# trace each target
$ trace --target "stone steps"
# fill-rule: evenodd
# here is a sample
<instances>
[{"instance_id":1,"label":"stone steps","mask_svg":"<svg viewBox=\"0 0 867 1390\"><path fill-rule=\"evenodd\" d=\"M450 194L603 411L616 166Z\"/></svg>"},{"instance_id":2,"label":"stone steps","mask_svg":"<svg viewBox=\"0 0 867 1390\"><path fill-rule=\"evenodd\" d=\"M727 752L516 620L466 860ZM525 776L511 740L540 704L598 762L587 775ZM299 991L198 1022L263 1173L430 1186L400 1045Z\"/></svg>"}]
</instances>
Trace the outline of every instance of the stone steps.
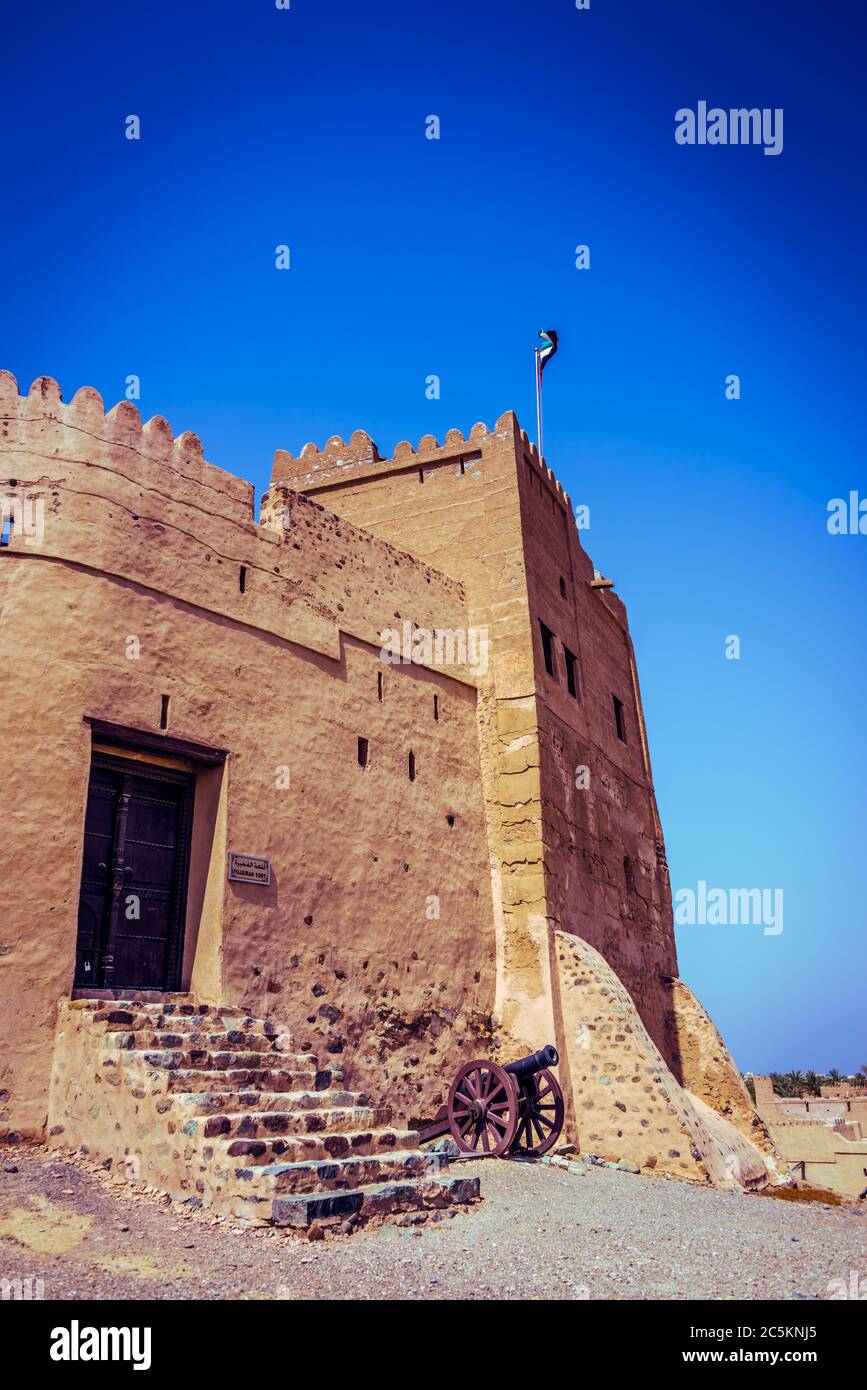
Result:
<instances>
[{"instance_id":1,"label":"stone steps","mask_svg":"<svg viewBox=\"0 0 867 1390\"><path fill-rule=\"evenodd\" d=\"M236 1116L241 1119L255 1112L263 1116L273 1111L294 1111L342 1106L364 1106L370 1103L365 1093L355 1093L338 1090L324 1090L276 1091L199 1092L181 1093L189 1114L204 1117Z\"/></svg>"},{"instance_id":2,"label":"stone steps","mask_svg":"<svg viewBox=\"0 0 867 1390\"><path fill-rule=\"evenodd\" d=\"M279 1161L258 1166L241 1164L233 1169L235 1177L249 1184L250 1191L260 1196L300 1195L351 1189L378 1183L405 1180L417 1181L423 1178L436 1176L439 1171L436 1155L410 1150L397 1150L391 1153L361 1155L340 1159L316 1161ZM228 1159L226 1168L232 1168L233 1160Z\"/></svg>"},{"instance_id":3,"label":"stone steps","mask_svg":"<svg viewBox=\"0 0 867 1390\"><path fill-rule=\"evenodd\" d=\"M227 1136L254 1138L319 1135L324 1133L336 1134L387 1126L391 1116L389 1107L351 1106L335 1107L329 1108L313 1108L294 1111L290 1109L279 1111L272 1110L261 1115L256 1113L233 1116L210 1117L202 1123L208 1137ZM320 1093L327 1098L329 1093Z\"/></svg>"},{"instance_id":4,"label":"stone steps","mask_svg":"<svg viewBox=\"0 0 867 1390\"><path fill-rule=\"evenodd\" d=\"M318 1162L326 1163L353 1157L386 1156L396 1152L419 1151L413 1147L417 1144L417 1132L387 1126L380 1129L318 1135L295 1135L248 1138L233 1136L217 1138L213 1146L214 1158L223 1157L238 1165L265 1166L273 1162L295 1163Z\"/></svg>"},{"instance_id":5,"label":"stone steps","mask_svg":"<svg viewBox=\"0 0 867 1390\"><path fill-rule=\"evenodd\" d=\"M137 1031L128 1031L118 1028L108 1034L109 1046L125 1050L170 1051L198 1048L212 1050L219 1053L258 1052L274 1052L274 1038L248 1031L236 1030L207 1033L196 1030L173 1032L166 1031L156 1032L144 1028Z\"/></svg>"},{"instance_id":6,"label":"stone steps","mask_svg":"<svg viewBox=\"0 0 867 1390\"><path fill-rule=\"evenodd\" d=\"M186 1038L220 1032L228 1033L238 1031L264 1037L273 1043L279 1038L285 1036L275 1025L243 1015L229 1017L220 1015L199 1015L189 1016L133 1013L125 1010L108 1015L105 1021L106 1031L157 1032L164 1031L182 1035Z\"/></svg>"},{"instance_id":7,"label":"stone steps","mask_svg":"<svg viewBox=\"0 0 867 1390\"><path fill-rule=\"evenodd\" d=\"M168 1092L199 1092L211 1090L290 1091L299 1089L308 1090L314 1085L315 1073L311 1071L293 1071L281 1068L249 1070L241 1069L227 1069L221 1072L201 1070L169 1070L164 1073Z\"/></svg>"},{"instance_id":8,"label":"stone steps","mask_svg":"<svg viewBox=\"0 0 867 1390\"><path fill-rule=\"evenodd\" d=\"M432 1210L442 1210L452 1205L469 1204L479 1199L479 1179L438 1176L425 1181L385 1183L320 1195L280 1196L271 1201L271 1221L275 1226L308 1229L314 1222L325 1223L340 1221L362 1222L375 1217L414 1212L421 1216Z\"/></svg>"},{"instance_id":9,"label":"stone steps","mask_svg":"<svg viewBox=\"0 0 867 1390\"><path fill-rule=\"evenodd\" d=\"M95 1157L117 1161L119 1168L155 1186L186 1195L245 1219L306 1230L313 1221L346 1229L394 1214L414 1213L411 1220L425 1221L432 1212L478 1200L478 1180L448 1177L443 1156L418 1150L418 1133L392 1124L391 1108L374 1104L366 1094L339 1089L340 1068L319 1068L315 1054L290 1052L288 1036L266 1020L258 1020L241 1010L180 1000L78 1000L62 1007L57 1044L70 1030L76 1043L55 1072L64 1101L52 1099L51 1134L62 1144L66 1133Z\"/></svg>"},{"instance_id":10,"label":"stone steps","mask_svg":"<svg viewBox=\"0 0 867 1390\"><path fill-rule=\"evenodd\" d=\"M277 1026L271 1021L254 1019L246 1010L232 1006L216 1006L186 1002L150 1002L139 1000L108 1001L80 999L72 1002L70 1010L90 1014L93 1018L107 1023L130 1019L143 1023L149 1020L161 1019L172 1020L172 1026L184 1019L192 1020L221 1018L234 1021L246 1018L260 1027L267 1027L277 1031Z\"/></svg>"},{"instance_id":11,"label":"stone steps","mask_svg":"<svg viewBox=\"0 0 867 1390\"><path fill-rule=\"evenodd\" d=\"M270 1052L266 1056L259 1052L216 1052L202 1047L185 1051L150 1051L140 1048L145 1063L150 1067L166 1071L193 1072L216 1072L272 1070L294 1075L309 1075L315 1078L316 1058L311 1056L295 1056ZM280 1067L272 1067L274 1062L280 1062Z\"/></svg>"}]
</instances>

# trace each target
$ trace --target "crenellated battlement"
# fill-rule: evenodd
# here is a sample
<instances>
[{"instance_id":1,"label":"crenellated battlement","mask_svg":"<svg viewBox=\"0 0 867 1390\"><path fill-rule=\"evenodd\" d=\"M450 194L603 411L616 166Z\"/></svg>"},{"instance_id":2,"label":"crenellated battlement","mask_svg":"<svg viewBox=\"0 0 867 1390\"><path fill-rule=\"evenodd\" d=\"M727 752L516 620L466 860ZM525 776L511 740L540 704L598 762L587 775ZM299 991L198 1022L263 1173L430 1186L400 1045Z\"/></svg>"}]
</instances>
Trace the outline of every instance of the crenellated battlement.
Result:
<instances>
[{"instance_id":1,"label":"crenellated battlement","mask_svg":"<svg viewBox=\"0 0 867 1390\"><path fill-rule=\"evenodd\" d=\"M201 439L188 430L175 437L168 421L157 415L143 423L140 411L132 402L124 400L107 411L100 393L90 386L81 387L67 404L63 400L58 382L47 375L36 378L26 395L21 395L14 374L0 370L0 425L3 441L10 448L34 438L34 433L41 435L43 457L64 457L63 429L89 437L107 449L126 450L164 472L168 468L184 481L221 492L236 504L244 520L253 522L253 485L206 461Z\"/></svg>"},{"instance_id":2,"label":"crenellated battlement","mask_svg":"<svg viewBox=\"0 0 867 1390\"><path fill-rule=\"evenodd\" d=\"M502 414L490 428L483 422L477 422L466 435L458 428L449 428L442 443L432 434L426 434L414 445L405 439L396 444L390 457L383 456L369 434L361 428L353 432L348 442L335 434L320 448L313 442L306 443L297 457L283 448L275 452L271 483L272 489L289 487L300 492L328 489L421 468L425 470L480 458L491 444L507 438L514 442L515 449L571 515L571 502L568 494L520 425L514 411L508 410Z\"/></svg>"},{"instance_id":3,"label":"crenellated battlement","mask_svg":"<svg viewBox=\"0 0 867 1390\"><path fill-rule=\"evenodd\" d=\"M188 431L175 438L168 422L159 415L144 423L136 406L125 400L106 412L99 392L84 386L65 404L56 380L40 376L23 397L11 372L0 372L0 489L12 515L13 527L4 540L4 556L25 560L53 559L151 592L338 660L344 636L378 647L398 612L415 629L465 628L465 597L461 584L419 558L340 519L317 502L291 489L265 494L261 523L254 520L254 485L206 461L200 437ZM440 663L455 680L474 686L478 676L462 659Z\"/></svg>"}]
</instances>

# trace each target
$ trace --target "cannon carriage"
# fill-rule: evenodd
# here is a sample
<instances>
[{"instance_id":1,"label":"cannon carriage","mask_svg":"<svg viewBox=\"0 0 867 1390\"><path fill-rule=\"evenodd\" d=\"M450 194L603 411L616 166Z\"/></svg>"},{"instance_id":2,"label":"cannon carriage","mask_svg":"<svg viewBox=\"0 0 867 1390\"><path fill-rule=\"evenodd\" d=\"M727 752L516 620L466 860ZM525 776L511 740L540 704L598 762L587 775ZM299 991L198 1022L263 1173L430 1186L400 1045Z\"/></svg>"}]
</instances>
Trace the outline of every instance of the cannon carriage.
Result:
<instances>
[{"instance_id":1,"label":"cannon carriage","mask_svg":"<svg viewBox=\"0 0 867 1390\"><path fill-rule=\"evenodd\" d=\"M491 1060L479 1059L462 1064L450 1088L448 1100L430 1123L419 1128L420 1142L425 1142L449 1133L462 1152L482 1156L538 1157L548 1151L558 1139L563 1126L564 1106L562 1091L551 1069L559 1063L559 1056L555 1047L547 1045L534 1053L503 1066Z\"/></svg>"}]
</instances>

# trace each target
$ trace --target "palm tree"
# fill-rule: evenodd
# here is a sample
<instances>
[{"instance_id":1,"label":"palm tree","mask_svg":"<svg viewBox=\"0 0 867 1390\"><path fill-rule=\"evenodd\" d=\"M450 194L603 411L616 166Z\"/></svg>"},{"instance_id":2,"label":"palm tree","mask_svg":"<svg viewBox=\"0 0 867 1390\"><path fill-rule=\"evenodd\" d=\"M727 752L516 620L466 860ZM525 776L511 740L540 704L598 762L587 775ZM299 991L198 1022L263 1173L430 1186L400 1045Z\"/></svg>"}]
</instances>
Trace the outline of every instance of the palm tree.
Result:
<instances>
[{"instance_id":1,"label":"palm tree","mask_svg":"<svg viewBox=\"0 0 867 1390\"><path fill-rule=\"evenodd\" d=\"M785 1079L789 1089L787 1093L792 1097L799 1098L805 1086L805 1078L802 1072L795 1070L787 1073Z\"/></svg>"},{"instance_id":2,"label":"palm tree","mask_svg":"<svg viewBox=\"0 0 867 1390\"><path fill-rule=\"evenodd\" d=\"M816 1072L811 1070L805 1074L804 1081L804 1088L807 1094L814 1096L819 1096L821 1084L820 1078Z\"/></svg>"},{"instance_id":3,"label":"palm tree","mask_svg":"<svg viewBox=\"0 0 867 1390\"><path fill-rule=\"evenodd\" d=\"M786 1094L784 1077L779 1072L771 1072L769 1075L771 1081L774 1094L778 1096L783 1096Z\"/></svg>"},{"instance_id":4,"label":"palm tree","mask_svg":"<svg viewBox=\"0 0 867 1390\"><path fill-rule=\"evenodd\" d=\"M829 1070L827 1075L828 1083L831 1085L838 1085L843 1079L841 1074L835 1067Z\"/></svg>"}]
</instances>

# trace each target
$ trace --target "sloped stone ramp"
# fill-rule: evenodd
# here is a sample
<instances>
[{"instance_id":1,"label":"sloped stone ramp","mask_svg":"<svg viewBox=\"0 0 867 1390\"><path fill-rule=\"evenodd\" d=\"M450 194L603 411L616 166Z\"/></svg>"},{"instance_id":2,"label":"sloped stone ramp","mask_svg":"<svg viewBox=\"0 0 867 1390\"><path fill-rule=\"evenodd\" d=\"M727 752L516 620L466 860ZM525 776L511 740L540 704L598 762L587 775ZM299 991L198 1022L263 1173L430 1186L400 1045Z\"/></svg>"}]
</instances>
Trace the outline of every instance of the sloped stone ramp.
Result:
<instances>
[{"instance_id":1,"label":"sloped stone ramp","mask_svg":"<svg viewBox=\"0 0 867 1390\"><path fill-rule=\"evenodd\" d=\"M773 1156L765 1153L727 1119L678 1083L642 1022L630 993L602 955L580 937L557 931L555 941L567 1065L574 1096L581 1150L616 1160L632 1160L641 1170L686 1178L724 1188L763 1188L774 1174Z\"/></svg>"}]
</instances>

